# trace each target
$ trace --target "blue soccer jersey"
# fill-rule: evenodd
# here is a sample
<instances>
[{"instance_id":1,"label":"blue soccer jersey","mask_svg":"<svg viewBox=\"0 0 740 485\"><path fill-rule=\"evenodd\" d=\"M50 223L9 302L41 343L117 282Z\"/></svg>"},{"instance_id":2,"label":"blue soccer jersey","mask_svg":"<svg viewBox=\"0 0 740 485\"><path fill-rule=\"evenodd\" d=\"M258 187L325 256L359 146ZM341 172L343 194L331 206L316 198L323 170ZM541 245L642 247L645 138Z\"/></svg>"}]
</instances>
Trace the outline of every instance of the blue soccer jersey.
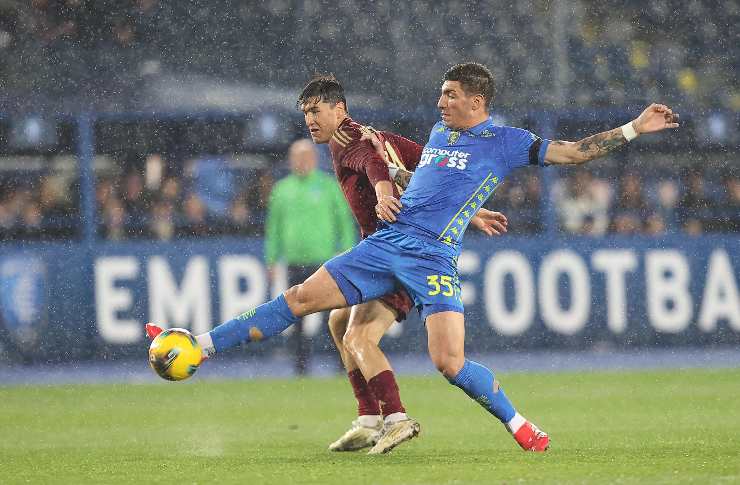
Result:
<instances>
[{"instance_id":1,"label":"blue soccer jersey","mask_svg":"<svg viewBox=\"0 0 740 485\"><path fill-rule=\"evenodd\" d=\"M444 311L464 312L456 263L464 231L475 213L514 168L534 164L543 165L548 142L525 130L495 126L490 118L479 125L464 131L451 130L441 123L436 124L409 185L401 200L403 206L396 223L384 225L353 249L327 262L325 267L335 280L349 306L374 299L403 287L413 299L423 319L431 314Z\"/></svg>"},{"instance_id":2,"label":"blue soccer jersey","mask_svg":"<svg viewBox=\"0 0 740 485\"><path fill-rule=\"evenodd\" d=\"M401 199L403 206L396 223L390 225L393 229L406 234L439 241L451 247L458 253L463 234L473 216L513 169L529 165L544 165L544 155L550 142L542 139L527 130L495 125L489 117L484 123L463 131L452 130L439 121L433 128L420 160L409 185Z\"/></svg>"}]
</instances>

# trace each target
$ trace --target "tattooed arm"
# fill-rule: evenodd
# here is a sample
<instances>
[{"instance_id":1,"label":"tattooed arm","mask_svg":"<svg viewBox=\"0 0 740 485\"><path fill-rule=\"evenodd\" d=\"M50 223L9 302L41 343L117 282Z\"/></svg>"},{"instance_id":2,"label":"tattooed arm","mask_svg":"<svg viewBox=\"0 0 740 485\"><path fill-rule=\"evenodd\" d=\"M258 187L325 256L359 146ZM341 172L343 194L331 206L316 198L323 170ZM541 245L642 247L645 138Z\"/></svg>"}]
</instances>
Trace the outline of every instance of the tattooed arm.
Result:
<instances>
[{"instance_id":1,"label":"tattooed arm","mask_svg":"<svg viewBox=\"0 0 740 485\"><path fill-rule=\"evenodd\" d=\"M550 143L545 154L545 162L549 164L580 164L606 155L628 142L624 135L621 127L590 136L576 142L562 141L558 140ZM657 104L652 104L642 112L640 116L631 122L632 127L637 135L659 131L670 128L677 128L679 115L671 110L668 106Z\"/></svg>"}]
</instances>

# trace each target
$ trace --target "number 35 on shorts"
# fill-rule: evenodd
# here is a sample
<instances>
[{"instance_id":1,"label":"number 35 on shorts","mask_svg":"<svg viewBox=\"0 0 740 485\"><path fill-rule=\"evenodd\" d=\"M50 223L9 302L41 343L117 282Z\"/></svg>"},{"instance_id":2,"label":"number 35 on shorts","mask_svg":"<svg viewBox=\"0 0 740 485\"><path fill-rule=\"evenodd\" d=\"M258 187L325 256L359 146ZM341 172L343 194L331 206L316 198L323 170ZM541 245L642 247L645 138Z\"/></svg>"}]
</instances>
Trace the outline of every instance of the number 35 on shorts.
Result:
<instances>
[{"instance_id":1,"label":"number 35 on shorts","mask_svg":"<svg viewBox=\"0 0 740 485\"><path fill-rule=\"evenodd\" d=\"M461 292L458 280L446 275L427 275L427 283L429 287L428 296L435 296L441 294L447 297L454 297L458 300L461 300Z\"/></svg>"}]
</instances>

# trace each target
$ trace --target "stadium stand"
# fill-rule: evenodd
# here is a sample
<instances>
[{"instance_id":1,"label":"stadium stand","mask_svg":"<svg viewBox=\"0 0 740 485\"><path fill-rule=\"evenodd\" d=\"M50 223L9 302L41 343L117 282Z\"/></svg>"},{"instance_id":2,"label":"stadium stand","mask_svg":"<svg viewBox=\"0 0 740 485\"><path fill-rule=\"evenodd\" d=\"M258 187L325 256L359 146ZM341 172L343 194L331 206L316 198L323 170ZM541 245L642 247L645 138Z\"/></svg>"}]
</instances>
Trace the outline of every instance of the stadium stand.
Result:
<instances>
[{"instance_id":1,"label":"stadium stand","mask_svg":"<svg viewBox=\"0 0 740 485\"><path fill-rule=\"evenodd\" d=\"M492 202L511 216L513 233L556 231L575 234L663 234L737 231L738 175L716 169L729 161L729 148L736 140L740 94L736 80L739 44L735 41L740 14L737 2L627 1L618 12L605 4L577 1L566 12L556 12L556 3L542 0L444 2L429 8L427 2L340 2L326 18L327 0L274 0L255 4L230 0L197 1L123 0L36 0L0 2L0 81L4 99L22 99L31 106L15 106L26 113L39 107L62 113L71 105L106 112L135 111L142 92L162 77L182 79L196 74L217 83L236 82L292 91L313 71L334 71L352 91L383 95L401 108L404 120L384 126L422 140L429 125L429 113L416 116L419 99L435 99L438 76L451 62L471 58L491 66L499 82L496 106L505 112L527 106L529 110L589 108L584 121L567 118L542 136L576 137L592 130L594 119L607 126L616 124L600 107L624 110L658 98L670 101L679 111L694 113L687 141L696 147L691 153L659 152L649 146L608 159L597 172L566 171L558 180L534 171L521 174L502 188ZM288 117L288 135L269 148L244 143L240 121L208 120L197 123L185 116L169 121L131 117L121 124L97 122L95 153L97 235L109 239L168 239L177 237L262 234L265 197L278 174L273 167L298 133L299 119ZM69 126L58 128L60 139L24 146L14 142L14 118L0 119L0 240L80 237L79 169L75 157L79 149ZM231 186L218 201L212 197L204 162L219 158L232 176ZM569 24L564 34L555 27L565 13ZM680 3L685 14L676 20L670 14ZM554 201L554 216L541 209ZM243 184L245 179L258 180L256 186ZM383 111L382 101L369 112ZM522 118L508 117L515 126ZM541 120L531 119L536 130Z\"/></svg>"}]
</instances>

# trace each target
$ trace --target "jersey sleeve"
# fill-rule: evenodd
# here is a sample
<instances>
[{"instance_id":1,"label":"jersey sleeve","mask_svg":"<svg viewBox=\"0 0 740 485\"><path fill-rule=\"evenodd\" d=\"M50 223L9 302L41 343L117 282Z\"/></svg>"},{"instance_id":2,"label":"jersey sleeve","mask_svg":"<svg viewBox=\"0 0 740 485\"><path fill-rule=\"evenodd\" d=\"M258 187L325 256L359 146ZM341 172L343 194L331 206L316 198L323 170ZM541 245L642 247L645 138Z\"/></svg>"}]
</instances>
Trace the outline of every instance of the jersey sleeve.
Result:
<instances>
[{"instance_id":1,"label":"jersey sleeve","mask_svg":"<svg viewBox=\"0 0 740 485\"><path fill-rule=\"evenodd\" d=\"M347 146L341 160L341 165L357 172L365 173L373 187L380 181L391 181L388 168L386 164L376 151L369 141L361 141L357 140Z\"/></svg>"},{"instance_id":2,"label":"jersey sleeve","mask_svg":"<svg viewBox=\"0 0 740 485\"><path fill-rule=\"evenodd\" d=\"M410 171L414 171L419 162L423 150L423 146L402 136L389 132L382 132L382 134L386 140L390 141L394 147L398 150L398 154L406 169Z\"/></svg>"},{"instance_id":3,"label":"jersey sleeve","mask_svg":"<svg viewBox=\"0 0 740 485\"><path fill-rule=\"evenodd\" d=\"M545 166L545 156L550 140L543 139L531 132L520 128L504 127L504 146L506 161L511 169L532 165Z\"/></svg>"}]
</instances>

